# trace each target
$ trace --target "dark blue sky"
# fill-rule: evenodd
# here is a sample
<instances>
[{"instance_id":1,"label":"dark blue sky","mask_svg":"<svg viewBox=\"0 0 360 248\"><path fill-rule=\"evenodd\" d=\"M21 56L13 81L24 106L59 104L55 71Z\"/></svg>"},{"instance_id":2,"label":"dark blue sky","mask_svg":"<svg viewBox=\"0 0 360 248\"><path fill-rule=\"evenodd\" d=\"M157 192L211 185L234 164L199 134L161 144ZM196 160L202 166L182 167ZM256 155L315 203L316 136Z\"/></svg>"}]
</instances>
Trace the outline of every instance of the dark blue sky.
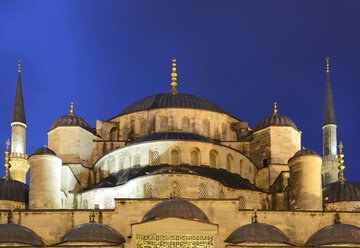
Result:
<instances>
[{"instance_id":1,"label":"dark blue sky","mask_svg":"<svg viewBox=\"0 0 360 248\"><path fill-rule=\"evenodd\" d=\"M272 113L273 102L277 100L279 113L289 116L302 132L302 145L322 154L322 121L325 85L325 57L329 55L331 64L331 76L338 127L338 139L343 141L346 167L345 176L350 180L360 181L360 170L357 157L360 146L360 117L358 108L360 104L360 1L287 1L252 0L216 1L158 1L152 0L132 1L84 1L24 1L0 1L0 104L1 108L0 127L0 164L3 164L5 142L11 133L10 123L17 75L17 57L23 57L22 75L24 99L28 126L27 133L27 153L31 154L35 149L47 143L47 132L56 118L69 113L70 101L75 101L75 113L84 118L94 127L96 119L108 119L116 115L125 107L138 99L151 94L170 91L171 57L177 56L179 91L199 95L213 101L241 120L248 121L252 127L263 117Z\"/></svg>"}]
</instances>

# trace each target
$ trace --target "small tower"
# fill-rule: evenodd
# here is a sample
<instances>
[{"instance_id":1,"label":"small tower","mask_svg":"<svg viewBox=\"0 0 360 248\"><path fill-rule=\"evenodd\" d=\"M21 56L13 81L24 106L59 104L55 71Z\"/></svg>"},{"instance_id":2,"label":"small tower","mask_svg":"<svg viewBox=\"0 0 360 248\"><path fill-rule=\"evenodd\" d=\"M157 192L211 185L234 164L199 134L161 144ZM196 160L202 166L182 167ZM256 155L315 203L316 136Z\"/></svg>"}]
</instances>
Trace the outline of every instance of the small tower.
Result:
<instances>
[{"instance_id":1,"label":"small tower","mask_svg":"<svg viewBox=\"0 0 360 248\"><path fill-rule=\"evenodd\" d=\"M26 183L26 174L29 168L28 156L26 154L26 121L24 107L21 78L21 61L19 58L18 67L18 75L17 84L14 103L12 117L11 125L12 129L11 144L11 149L10 162L11 166L10 170L11 174L13 180L16 180L21 182Z\"/></svg>"},{"instance_id":2,"label":"small tower","mask_svg":"<svg viewBox=\"0 0 360 248\"><path fill-rule=\"evenodd\" d=\"M337 145L337 127L335 115L331 85L329 71L329 59L327 56L326 61L327 61L326 78L325 104L324 110L323 123L323 143L322 172L324 186L325 185L338 181L338 168Z\"/></svg>"}]
</instances>

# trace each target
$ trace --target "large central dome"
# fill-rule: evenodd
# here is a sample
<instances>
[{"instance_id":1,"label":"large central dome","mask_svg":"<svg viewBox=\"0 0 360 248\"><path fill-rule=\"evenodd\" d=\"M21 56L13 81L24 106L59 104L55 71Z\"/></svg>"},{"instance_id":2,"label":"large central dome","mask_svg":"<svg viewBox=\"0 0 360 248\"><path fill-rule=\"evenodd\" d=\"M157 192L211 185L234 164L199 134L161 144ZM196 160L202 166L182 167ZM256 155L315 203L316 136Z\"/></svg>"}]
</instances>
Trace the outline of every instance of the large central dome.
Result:
<instances>
[{"instance_id":1,"label":"large central dome","mask_svg":"<svg viewBox=\"0 0 360 248\"><path fill-rule=\"evenodd\" d=\"M227 112L223 109L217 105L206 99L198 96L184 93L178 93L174 95L171 93L160 93L143 98L137 101L130 105L122 111L119 115L123 115L135 112L146 110L156 109L163 108L183 108L200 109L223 113L227 114Z\"/></svg>"}]
</instances>

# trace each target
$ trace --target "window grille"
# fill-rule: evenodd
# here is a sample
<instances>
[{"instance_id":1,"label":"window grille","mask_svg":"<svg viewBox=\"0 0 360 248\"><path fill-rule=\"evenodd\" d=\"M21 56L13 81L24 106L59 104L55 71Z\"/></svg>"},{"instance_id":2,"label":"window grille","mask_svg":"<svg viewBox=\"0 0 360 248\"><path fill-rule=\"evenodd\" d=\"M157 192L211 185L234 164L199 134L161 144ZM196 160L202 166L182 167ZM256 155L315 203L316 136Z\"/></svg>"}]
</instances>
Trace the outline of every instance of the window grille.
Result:
<instances>
[{"instance_id":1,"label":"window grille","mask_svg":"<svg viewBox=\"0 0 360 248\"><path fill-rule=\"evenodd\" d=\"M239 209L246 209L246 204L245 197L241 196L239 198Z\"/></svg>"},{"instance_id":2,"label":"window grille","mask_svg":"<svg viewBox=\"0 0 360 248\"><path fill-rule=\"evenodd\" d=\"M182 131L185 132L190 132L190 119L186 117L183 117L182 120Z\"/></svg>"},{"instance_id":3,"label":"window grille","mask_svg":"<svg viewBox=\"0 0 360 248\"><path fill-rule=\"evenodd\" d=\"M209 120L203 120L203 132L204 136L209 137L210 135L210 124Z\"/></svg>"},{"instance_id":4,"label":"window grille","mask_svg":"<svg viewBox=\"0 0 360 248\"><path fill-rule=\"evenodd\" d=\"M168 118L166 117L161 117L160 120L160 130L161 132L165 132L168 131Z\"/></svg>"},{"instance_id":5,"label":"window grille","mask_svg":"<svg viewBox=\"0 0 360 248\"><path fill-rule=\"evenodd\" d=\"M158 151L150 151L150 155L151 165L160 165L160 155Z\"/></svg>"},{"instance_id":6,"label":"window grille","mask_svg":"<svg viewBox=\"0 0 360 248\"><path fill-rule=\"evenodd\" d=\"M85 199L82 204L82 208L84 209L88 209L88 203L87 199Z\"/></svg>"},{"instance_id":7,"label":"window grille","mask_svg":"<svg viewBox=\"0 0 360 248\"><path fill-rule=\"evenodd\" d=\"M217 168L217 152L213 150L211 150L209 156L210 167Z\"/></svg>"},{"instance_id":8,"label":"window grille","mask_svg":"<svg viewBox=\"0 0 360 248\"><path fill-rule=\"evenodd\" d=\"M172 182L171 183L171 187L170 198L179 198L181 197L180 192L180 183L178 181L174 181Z\"/></svg>"},{"instance_id":9,"label":"window grille","mask_svg":"<svg viewBox=\"0 0 360 248\"><path fill-rule=\"evenodd\" d=\"M192 150L190 155L191 157L190 165L192 165L196 166L200 165L199 152L197 149L193 149L195 150Z\"/></svg>"},{"instance_id":10,"label":"window grille","mask_svg":"<svg viewBox=\"0 0 360 248\"><path fill-rule=\"evenodd\" d=\"M139 153L138 153L134 155L133 160L133 166L138 167L140 166L140 163L141 157Z\"/></svg>"},{"instance_id":11,"label":"window grille","mask_svg":"<svg viewBox=\"0 0 360 248\"><path fill-rule=\"evenodd\" d=\"M147 184L144 184L143 190L144 194L144 198L152 198L152 185L149 183L145 183Z\"/></svg>"},{"instance_id":12,"label":"window grille","mask_svg":"<svg viewBox=\"0 0 360 248\"><path fill-rule=\"evenodd\" d=\"M181 161L180 160L180 154L179 150L175 149L171 151L171 165L180 165Z\"/></svg>"},{"instance_id":13,"label":"window grille","mask_svg":"<svg viewBox=\"0 0 360 248\"><path fill-rule=\"evenodd\" d=\"M145 119L141 119L140 126L140 134L141 136L145 136L147 133L147 123Z\"/></svg>"},{"instance_id":14,"label":"window grille","mask_svg":"<svg viewBox=\"0 0 360 248\"><path fill-rule=\"evenodd\" d=\"M109 196L106 196L104 200L104 209L113 209L114 207L114 203L113 199Z\"/></svg>"},{"instance_id":15,"label":"window grille","mask_svg":"<svg viewBox=\"0 0 360 248\"><path fill-rule=\"evenodd\" d=\"M207 187L205 183L200 183L199 186L199 198L207 198L208 196Z\"/></svg>"}]
</instances>

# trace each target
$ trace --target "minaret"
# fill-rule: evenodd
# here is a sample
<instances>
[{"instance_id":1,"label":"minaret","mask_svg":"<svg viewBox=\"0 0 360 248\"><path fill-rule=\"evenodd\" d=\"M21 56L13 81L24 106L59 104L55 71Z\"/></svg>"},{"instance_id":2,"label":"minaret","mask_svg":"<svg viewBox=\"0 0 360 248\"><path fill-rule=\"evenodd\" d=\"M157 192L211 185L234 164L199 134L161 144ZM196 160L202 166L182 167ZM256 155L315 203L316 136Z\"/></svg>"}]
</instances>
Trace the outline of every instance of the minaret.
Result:
<instances>
[{"instance_id":1,"label":"minaret","mask_svg":"<svg viewBox=\"0 0 360 248\"><path fill-rule=\"evenodd\" d=\"M329 71L329 59L327 56L326 60L327 62L326 79L325 102L323 124L323 149L322 166L323 184L326 185L338 181L338 167L339 163L337 155L337 129L333 99Z\"/></svg>"},{"instance_id":2,"label":"minaret","mask_svg":"<svg viewBox=\"0 0 360 248\"><path fill-rule=\"evenodd\" d=\"M11 148L10 163L11 165L10 170L12 179L20 181L26 184L26 174L29 168L28 156L26 154L26 120L25 116L23 96L22 92L21 73L21 61L19 58L18 67L18 74L16 90L11 123L12 130L11 143Z\"/></svg>"}]
</instances>

